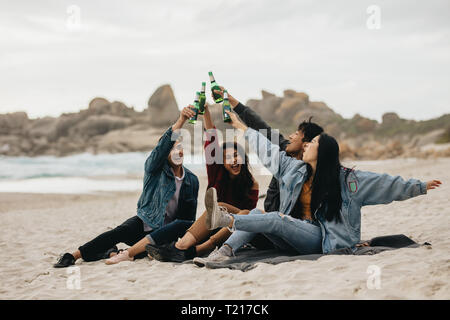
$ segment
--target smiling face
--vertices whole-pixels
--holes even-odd
[[[285,151],[289,154],[295,157],[299,156],[299,159],[302,159],[302,154],[303,156],[305,142],[303,141],[304,137],[304,133],[300,130],[298,130],[290,135],[289,136],[289,143],[286,147]]]
[[[318,152],[320,135],[317,135],[317,136],[313,138],[311,142],[305,143],[303,155],[303,161],[310,164],[316,162],[318,158]]]
[[[178,166],[182,165],[184,156],[182,144],[181,142],[177,141],[174,145],[168,157],[168,160],[171,166]]]
[[[223,153],[224,161],[224,165],[225,169],[229,172],[231,178],[238,176],[240,174],[242,167],[243,160],[241,156],[239,154],[237,150],[231,147],[232,148],[226,148]]]

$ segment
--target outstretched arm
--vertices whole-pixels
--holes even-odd
[[[399,176],[393,176],[386,174],[380,174],[371,172],[359,171],[355,171],[357,185],[356,198],[362,205],[386,204],[395,201],[399,201],[404,200],[427,193],[428,190],[437,188],[441,183],[439,180],[434,180],[426,182],[422,182],[416,179],[405,180]]]

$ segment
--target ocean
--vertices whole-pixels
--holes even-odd
[[[107,154],[95,154],[86,153],[63,157],[46,156],[32,157],[10,157],[0,156],[0,192],[47,193],[89,193],[113,191],[138,191],[142,189],[142,179],[144,171],[144,164],[150,152],[131,152],[129,153]],[[184,158],[184,165],[198,176],[206,176],[205,162],[202,154]],[[249,158],[254,174],[270,174],[260,163],[255,154],[250,154]]]

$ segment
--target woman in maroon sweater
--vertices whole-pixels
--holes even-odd
[[[214,187],[217,191],[219,206],[225,207],[227,211],[236,214],[248,214],[248,212],[257,206],[259,187],[249,170],[248,156],[245,154],[245,150],[237,142],[225,142],[220,146],[218,142],[217,132],[212,121],[210,113],[207,105],[205,105],[204,124],[207,139],[204,146],[205,150],[206,164],[208,179],[208,184],[207,188]],[[158,260],[165,261],[181,262],[196,256],[202,256],[211,252],[215,247],[219,247],[227,240],[231,233],[227,227],[210,231],[206,226],[206,212],[204,212],[187,231],[185,235],[175,243],[160,246],[150,245],[147,248],[149,255]],[[216,158],[215,153],[216,149],[221,157]]]

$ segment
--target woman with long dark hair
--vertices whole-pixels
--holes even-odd
[[[300,254],[328,253],[334,250],[345,247],[354,248],[360,240],[361,207],[365,205],[386,204],[396,200],[403,200],[423,194],[439,186],[441,182],[437,180],[422,182],[416,179],[404,180],[400,177],[361,171],[355,171],[341,166],[339,159],[339,146],[334,138],[324,133],[317,136],[305,146],[303,160],[298,160],[288,156],[258,132],[245,126],[233,113],[229,112],[233,127],[243,130],[251,148],[255,150],[263,163],[280,182],[280,212],[265,213],[258,209],[254,209],[246,216],[234,215],[217,205],[217,191],[213,188],[208,189],[205,198],[207,213],[208,228],[230,227],[234,232],[221,248],[213,252],[206,258],[195,258],[193,262],[202,267],[209,262],[220,262],[228,259],[243,245],[251,240],[260,231],[280,249]]]

